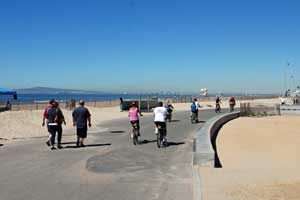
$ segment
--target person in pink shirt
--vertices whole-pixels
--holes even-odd
[[[143,116],[139,109],[138,108],[135,102],[132,102],[131,106],[129,110],[128,116],[130,120],[131,125],[133,126],[134,123],[137,123],[138,131],[138,136],[140,136],[140,131],[139,116]],[[133,134],[130,135],[133,137]]]

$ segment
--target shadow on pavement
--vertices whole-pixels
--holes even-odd
[[[144,144],[153,143],[157,141],[158,140],[142,140],[144,141],[140,141],[139,144]]]
[[[77,143],[75,142],[64,142],[62,143],[60,144],[62,145],[75,144]]]
[[[107,143],[105,144],[87,144],[86,143],[85,148],[88,147],[95,147],[110,146],[111,144],[112,143]],[[80,148],[78,147],[75,145],[73,146],[67,146],[63,147],[66,149],[71,148]],[[79,147],[81,148],[83,147]]]
[[[200,120],[191,124],[195,124],[206,123],[206,121],[202,121]]]
[[[184,142],[177,142],[179,143],[175,142],[169,142],[168,141],[167,146],[173,146],[182,145],[186,143]]]
[[[125,131],[109,131],[109,133],[125,133]]]
[[[173,120],[170,122],[180,122],[182,120]]]

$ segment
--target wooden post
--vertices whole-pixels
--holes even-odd
[[[245,103],[240,103],[240,110],[241,116],[245,116]]]
[[[149,113],[150,110],[150,96],[148,96],[148,104],[147,107]]]
[[[140,96],[138,104],[139,109],[141,110],[141,96]]]

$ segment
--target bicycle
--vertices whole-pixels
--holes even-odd
[[[234,110],[234,108],[235,104],[231,103],[230,104],[230,112],[233,112]]]
[[[139,144],[138,137],[139,131],[137,122],[136,122],[132,124],[133,130],[132,129],[133,138],[132,136],[133,140],[133,144],[135,145]]]
[[[158,128],[157,139],[157,147],[159,148],[168,146],[167,145],[167,144],[165,140],[166,132],[166,127],[161,127],[163,126],[159,125],[156,127]]]
[[[221,113],[221,110],[220,103],[217,103],[216,105],[215,112],[217,113]]]

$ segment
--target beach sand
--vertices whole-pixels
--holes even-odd
[[[0,138],[6,139],[10,140],[14,138],[19,138],[42,137],[47,135],[46,127],[41,127],[42,121],[42,116],[43,110],[23,110],[21,111],[9,111],[0,113]],[[101,128],[101,123],[108,120],[112,120],[122,118],[127,118],[128,113],[126,111],[122,112],[119,111],[119,106],[98,108],[90,106],[87,106],[92,114],[92,127],[88,132],[95,132],[104,131],[102,127]],[[75,134],[75,129],[72,125],[72,113],[70,110],[62,109],[67,122],[67,126],[63,126],[64,132],[69,132],[73,131]],[[174,103],[175,111],[189,111],[191,103]],[[200,112],[204,109],[214,109],[215,105],[214,101],[200,102],[201,107]],[[266,103],[273,104],[278,103],[278,99],[260,99],[252,101],[249,102]],[[229,106],[227,101],[222,103],[222,108],[228,108]],[[240,102],[237,102],[237,107],[238,107]],[[151,113],[146,113],[147,115]],[[3,143],[3,139],[1,142]]]
[[[5,139],[18,139],[23,138],[36,137],[47,136],[46,126],[42,128],[42,118],[43,110],[36,110],[30,111],[26,110],[24,111],[14,111],[4,112],[0,113],[0,138]],[[118,107],[112,107],[100,108],[88,107],[91,113],[92,117],[92,127],[88,130],[91,132],[103,131],[103,130],[99,124],[107,120],[111,120],[120,118],[127,117],[127,112],[120,112]],[[64,132],[73,131],[75,134],[75,129],[72,125],[72,111],[68,110],[62,109],[67,125],[65,126],[63,125]]]
[[[273,116],[275,117],[255,118],[240,118],[230,122],[223,127],[218,135],[217,142],[218,153],[223,167],[219,169],[200,167],[201,184],[201,188],[204,200],[300,200],[300,162],[298,153],[300,152],[300,131],[299,126],[300,116]]]

